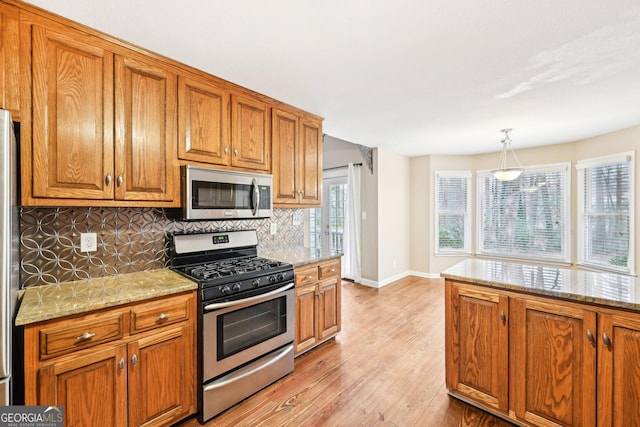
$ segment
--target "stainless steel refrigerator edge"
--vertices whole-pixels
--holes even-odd
[[[17,198],[17,145],[10,113],[5,110],[0,110],[0,405],[8,405],[13,403],[12,394],[12,337],[13,321],[17,304],[19,267],[18,252],[18,223],[19,225]]]

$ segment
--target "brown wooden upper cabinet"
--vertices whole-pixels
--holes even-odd
[[[270,106],[266,103],[245,95],[231,94],[231,166],[266,171],[271,171],[271,149]]]
[[[228,133],[229,113],[228,109],[229,95],[224,89],[211,82],[180,76],[178,76],[178,123],[179,137],[178,154],[180,159],[226,166],[230,164],[230,143]]]
[[[177,175],[175,123],[176,119],[176,75],[163,68],[162,63],[122,49],[113,51],[107,41],[72,29],[55,30],[34,23],[22,43],[32,43],[32,98],[33,102],[32,145],[24,143],[22,200],[24,205],[138,205],[175,206],[180,203],[176,185]]]
[[[300,115],[292,111],[274,108],[272,122],[272,149],[273,159],[272,168],[274,179],[274,204],[289,207],[293,205],[308,206],[319,206],[321,202],[322,170],[322,125],[321,120]]]
[[[1,108],[9,110],[13,120],[20,120],[20,72],[19,49],[19,9],[15,7],[0,2],[0,96]]]

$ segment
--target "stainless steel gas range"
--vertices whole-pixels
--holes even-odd
[[[294,364],[294,273],[292,264],[257,257],[257,234],[255,230],[171,235],[171,268],[199,283],[198,368],[199,385],[198,400],[198,417],[202,423],[292,371]]]

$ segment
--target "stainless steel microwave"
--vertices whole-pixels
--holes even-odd
[[[272,175],[233,171],[187,165],[181,167],[181,190],[183,218],[187,220],[209,220],[255,218],[265,218],[273,216],[272,195],[273,182]]]

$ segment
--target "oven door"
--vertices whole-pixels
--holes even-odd
[[[208,304],[204,304],[202,330],[202,355],[203,383],[252,361],[282,346],[293,342],[295,333],[294,328],[294,283],[288,283],[266,293],[240,300]]]

